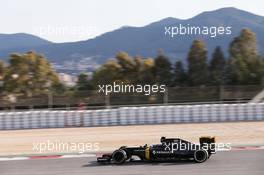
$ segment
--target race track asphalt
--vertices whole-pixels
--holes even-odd
[[[182,175],[186,174],[197,175],[264,175],[264,150],[245,150],[243,151],[237,151],[219,152],[211,157],[207,162],[199,164],[188,161],[189,162],[163,163],[148,163],[132,162],[121,165],[98,165],[95,161],[95,157],[87,158],[75,158],[53,159],[20,160],[10,161],[0,161],[0,174],[3,175],[170,175],[175,174]]]

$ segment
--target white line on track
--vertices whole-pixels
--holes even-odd
[[[1,158],[0,156],[0,161],[7,161],[20,160],[26,160],[30,158],[28,157],[5,157]]]
[[[64,155],[60,158],[75,158],[88,157],[96,157],[96,155],[94,154],[82,154],[78,155]]]

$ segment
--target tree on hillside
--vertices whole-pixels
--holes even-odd
[[[121,69],[120,70],[121,75],[124,82],[128,83],[133,84],[137,83],[138,78],[140,70],[141,72],[143,68],[143,62],[141,57],[137,56],[134,58],[127,53],[125,52],[118,52],[116,56],[116,60]]]
[[[160,54],[156,57],[155,62],[154,72],[156,81],[156,83],[161,84],[165,84],[163,85],[170,86],[172,83],[172,75],[173,77],[172,70],[172,65],[170,61],[163,53],[158,53]]]
[[[78,76],[78,80],[76,86],[78,91],[91,90],[93,90],[93,87],[90,80],[89,79],[88,75],[84,73],[82,73]]]
[[[143,84],[153,84],[155,83],[154,68],[155,64],[153,59],[151,58],[146,58],[146,59],[139,57],[137,57],[136,60],[138,66],[136,82],[134,83],[139,84],[145,85]]]
[[[187,76],[187,75],[183,66],[182,62],[180,61],[176,61],[174,68],[174,72],[173,83],[174,86],[182,86],[186,84]]]
[[[0,63],[0,94],[2,92],[4,83],[3,80],[5,75],[6,69],[3,62],[1,60]]]
[[[254,32],[253,32],[249,29],[242,29],[239,36],[234,38],[230,45],[229,49],[230,57],[233,58],[239,57],[250,62],[250,61],[254,61],[251,59],[256,59],[256,58],[258,54],[258,49],[256,40],[256,36]]]
[[[262,83],[264,74],[263,73],[263,60],[259,55],[257,47],[256,37],[255,33],[251,31],[248,29],[243,29],[238,37],[234,38],[229,47],[230,58],[228,66],[228,76],[229,84],[258,84]]]
[[[223,85],[224,83],[225,78],[224,76],[225,72],[225,68],[226,62],[225,58],[220,46],[216,47],[213,53],[212,58],[210,62],[209,69],[210,73],[209,80],[212,85]]]
[[[129,76],[137,71],[134,71],[137,69],[135,60],[127,53],[125,52],[118,52],[116,56],[117,63],[119,64],[122,72],[122,74],[127,74]]]
[[[208,75],[207,56],[207,50],[205,45],[203,41],[198,40],[194,40],[188,54],[188,71],[189,85],[193,86],[202,85],[206,85],[208,82]]]
[[[8,68],[6,73],[5,80],[5,90],[12,93],[24,94],[28,96],[45,93],[51,91],[61,90],[62,86],[60,83],[57,75],[50,64],[45,57],[41,55],[34,52],[28,52],[24,54],[13,54],[10,56],[10,60]]]
[[[0,63],[0,81],[3,79],[6,71],[6,69],[3,62],[1,60]]]
[[[145,84],[152,83],[154,78],[153,73],[154,62],[152,58],[149,58],[145,59],[139,56],[133,57],[132,57],[125,52],[118,52],[115,60],[111,60],[106,63],[96,70],[93,76],[93,83],[95,86],[103,84],[112,84],[113,82],[120,83],[122,82],[126,84]]]
[[[108,62],[104,64],[95,71],[93,75],[92,83],[95,88],[98,88],[98,85],[112,84],[112,83],[116,81],[116,82],[124,80],[121,74],[121,67],[117,62],[113,60],[109,60]]]

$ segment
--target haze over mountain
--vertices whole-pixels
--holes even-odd
[[[146,57],[155,57],[158,49],[162,48],[167,56],[173,61],[177,59],[186,59],[186,57],[192,42],[195,39],[201,39],[205,41],[208,49],[208,56],[210,57],[213,50],[216,46],[220,45],[227,55],[227,49],[231,40],[238,35],[242,28],[249,28],[256,33],[260,50],[264,48],[264,17],[260,16],[241,10],[234,8],[224,8],[213,11],[204,12],[190,19],[183,20],[170,17],[150,24],[143,27],[122,27],[118,29],[85,41],[66,43],[51,43],[36,37],[35,40],[32,38],[31,42],[26,41],[24,37],[16,37],[16,35],[10,35],[11,41],[17,40],[14,42],[8,42],[8,37],[4,40],[0,37],[0,58],[7,58],[10,53],[17,52],[24,52],[32,50],[42,53],[48,57],[53,62],[60,64],[71,61],[78,62],[85,60],[91,63],[100,64],[104,62],[109,58],[113,58],[118,51],[125,51],[132,55],[140,55]],[[209,35],[183,35],[172,38],[164,35],[165,29],[164,31],[165,26],[177,26],[180,24],[194,26],[205,26],[209,27],[214,26],[228,26],[232,27],[232,34],[213,37]]]

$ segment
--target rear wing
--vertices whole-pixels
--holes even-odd
[[[216,149],[215,151],[215,141],[216,141],[215,137],[208,136],[204,136],[199,138],[200,145],[202,148],[207,150],[209,154],[215,153]]]

